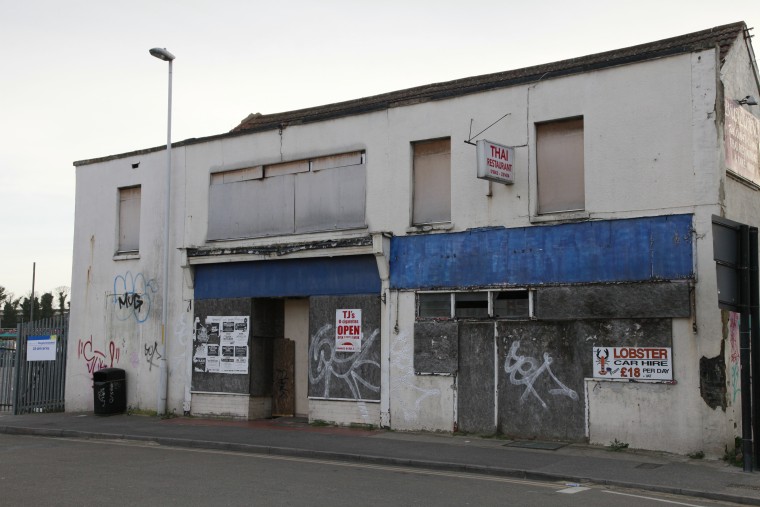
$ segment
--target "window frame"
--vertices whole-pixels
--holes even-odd
[[[534,290],[529,288],[501,288],[497,289],[471,290],[467,291],[462,290],[454,291],[415,291],[415,320],[528,320],[535,319],[534,300]],[[494,304],[497,295],[506,292],[522,292],[527,295],[528,307],[528,315],[524,315],[513,317],[504,317],[495,315]],[[457,294],[479,294],[482,293],[487,293],[487,315],[482,317],[460,316],[457,315]],[[426,316],[421,315],[421,300],[420,296],[429,295],[442,295],[449,294],[449,316]]]
[[[412,227],[421,227],[442,224],[450,224],[452,220],[451,214],[452,210],[451,187],[452,164],[451,136],[415,141],[411,142],[411,187],[410,222]],[[447,177],[443,179],[428,176],[437,170],[430,159],[445,153],[449,154],[447,160],[448,166],[440,171],[447,170]],[[435,208],[431,203],[442,199],[447,188],[448,193],[446,197],[447,209],[445,215],[435,216],[440,211],[435,209],[431,211],[424,208]],[[443,142],[448,142],[448,152],[442,151],[427,153],[417,153],[418,149],[431,148]],[[424,181],[417,181],[425,177],[443,182],[440,189],[432,189],[428,186],[424,185]],[[422,165],[423,162],[432,166]]]
[[[117,190],[117,216],[116,239],[115,255],[131,255],[138,254],[140,250],[140,236],[141,228],[142,186],[139,184],[120,187]],[[124,232],[129,232],[131,241],[123,240]],[[136,205],[134,204],[125,208],[124,203],[130,201],[137,201]],[[125,225],[131,224],[134,231],[125,231]],[[137,198],[125,196],[127,193],[137,194]]]
[[[534,218],[553,219],[563,218],[567,216],[587,216],[586,187],[586,167],[585,122],[583,115],[564,118],[538,122],[534,122],[534,150],[535,154],[533,172],[535,176],[534,208],[533,212]],[[557,174],[565,169],[556,169],[556,156],[541,145],[547,141],[547,135],[555,135],[554,139],[558,139],[564,125],[566,129],[566,138],[580,134],[580,149],[570,153],[579,155],[580,159],[570,158],[570,162],[563,158],[562,163],[567,164],[569,175],[558,183],[554,183]],[[542,197],[542,181],[552,181],[551,186],[545,186],[545,192],[557,193],[557,188],[566,189],[575,186],[578,195],[572,196],[568,205],[557,204],[549,207]],[[547,165],[542,165],[541,158],[551,157]],[[541,131],[548,132],[542,135]]]

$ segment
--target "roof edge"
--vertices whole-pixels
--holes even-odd
[[[742,20],[704,30],[619,49],[534,66],[419,86],[356,99],[301,109],[263,115],[259,113],[250,114],[230,132],[199,138],[193,138],[172,144],[172,149],[200,143],[283,128],[288,126],[305,124],[368,113],[435,100],[440,100],[482,92],[618,66],[714,48],[719,49],[719,59],[723,59],[736,40],[748,28]],[[166,145],[105,157],[74,161],[76,167],[152,153],[166,149]]]

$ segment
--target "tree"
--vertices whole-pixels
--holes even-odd
[[[51,292],[45,292],[40,298],[40,310],[39,319],[48,319],[53,317],[54,315],[53,305],[54,297]],[[37,315],[35,312],[35,316]]]
[[[66,300],[70,292],[70,288],[67,286],[61,286],[54,289],[57,295],[58,305],[58,311],[61,316],[66,312]]]
[[[3,327],[8,328],[14,328],[18,325],[17,310],[20,299],[14,299],[10,298],[6,298],[5,303],[3,307]]]
[[[30,296],[24,298],[21,303],[23,322],[28,322],[32,319],[31,310],[33,307],[33,316],[36,321],[40,317],[41,309],[39,299],[38,297],[34,297],[33,300],[30,300]]]
[[[7,292],[6,294],[6,290],[5,287],[1,286],[0,287],[0,304],[2,304],[8,297],[9,296]]]

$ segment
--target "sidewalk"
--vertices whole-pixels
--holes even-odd
[[[162,445],[272,454],[468,472],[533,479],[618,486],[754,505],[760,505],[760,472],[745,473],[739,468],[714,460],[698,460],[671,454],[629,450],[618,452],[587,445],[571,444],[555,450],[523,448],[520,442],[475,437],[312,426],[302,420],[286,418],[256,421],[235,421],[183,418],[164,419],[134,415],[96,416],[91,413],[51,413],[16,416],[0,414],[0,433],[79,438],[113,438],[156,442]]]

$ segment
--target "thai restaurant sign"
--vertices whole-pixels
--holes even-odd
[[[725,114],[724,133],[725,159],[727,168],[734,173],[760,186],[760,120],[739,105],[737,101],[730,99],[725,99]]]
[[[668,347],[593,347],[593,376],[597,379],[651,380],[673,380],[672,357],[672,349]]]
[[[483,179],[505,184],[514,184],[514,179],[513,165],[514,161],[514,148],[505,146],[485,140],[480,140],[476,142],[477,152],[477,177]]]

